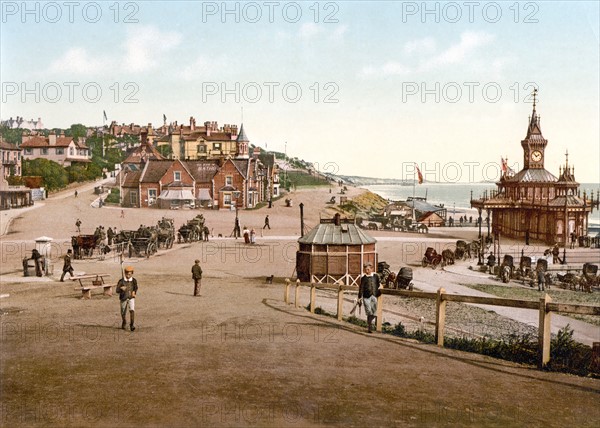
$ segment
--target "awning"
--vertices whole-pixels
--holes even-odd
[[[163,190],[158,198],[158,199],[169,200],[195,200],[194,196],[190,190]]]
[[[212,200],[208,189],[200,188],[202,189],[199,189],[198,199],[201,201]]]

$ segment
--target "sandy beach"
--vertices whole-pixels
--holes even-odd
[[[480,355],[450,350],[378,334],[367,335],[363,328],[283,304],[283,278],[293,278],[300,223],[298,204],[304,203],[305,223],[309,229],[332,215],[329,188],[300,189],[286,196],[294,201],[290,209],[281,198],[270,208],[239,211],[240,225],[257,230],[257,244],[252,247],[230,237],[235,220],[235,211],[124,209],[107,206],[95,209],[94,183],[82,186],[76,199],[69,190],[43,201],[43,207],[2,213],[2,261],[0,286],[2,317],[2,426],[451,426],[594,426],[600,418],[598,403],[600,380],[546,372]],[[60,258],[70,246],[70,237],[76,234],[75,220],[82,219],[82,233],[91,234],[98,225],[136,230],[141,224],[153,225],[163,217],[173,218],[177,227],[202,212],[211,231],[210,242],[178,244],[151,257],[125,260],[134,267],[140,288],[136,302],[137,331],[121,331],[118,299],[93,292],[92,300],[83,300],[72,282],[58,282],[62,265]],[[477,228],[432,229],[427,236],[377,231],[379,260],[387,260],[395,271],[402,265],[415,266],[415,286],[427,291],[469,283],[487,283],[495,280],[468,270],[468,262],[447,271],[416,268],[426,246],[450,246],[458,239],[476,239]],[[36,237],[51,236],[54,276],[38,278],[22,276],[21,259],[30,255]],[[73,261],[76,274],[107,273],[114,284],[121,275],[119,258],[109,254],[102,260],[95,258]],[[190,268],[197,257],[204,272],[200,297],[193,298]],[[383,315],[386,322],[411,322],[407,307],[391,304],[393,310]],[[493,314],[489,320],[511,320],[527,329],[527,317],[535,319],[538,314]],[[592,341],[600,341],[599,329],[583,322],[580,331]],[[319,292],[319,305],[325,309],[335,301],[324,292]],[[553,318],[553,331],[571,321],[557,317]],[[350,187],[346,195],[351,199],[365,190]],[[365,393],[374,398],[367,407],[361,404]],[[269,214],[271,229],[263,229],[264,217]],[[272,285],[264,281],[269,275],[276,277]],[[506,251],[519,243],[506,241]]]

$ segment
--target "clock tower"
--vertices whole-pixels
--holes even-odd
[[[537,89],[534,89],[533,96],[533,109],[528,128],[526,137],[521,143],[524,153],[524,169],[544,169],[544,154],[545,148],[548,142],[542,135],[540,124],[540,117],[536,114]]]

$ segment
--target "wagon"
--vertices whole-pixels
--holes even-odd
[[[130,259],[132,256],[140,257],[144,256],[149,257],[157,252],[158,248],[158,234],[155,228],[148,227],[141,230],[138,230],[129,241],[129,245],[128,250]]]
[[[433,268],[431,269],[436,269],[438,265],[442,262],[442,255],[437,253],[435,249],[431,247],[428,247],[422,260],[422,266],[425,267],[430,266]]]
[[[396,288],[401,288],[411,290],[413,290],[413,285],[412,281],[413,277],[413,273],[412,268],[408,267],[402,267],[399,271],[396,278]]]
[[[172,247],[175,239],[175,235],[174,220],[170,218],[163,217],[158,223],[157,228],[157,247],[159,248],[163,247],[168,249]]]

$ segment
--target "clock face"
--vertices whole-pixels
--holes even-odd
[[[531,159],[536,162],[537,162],[541,161],[542,157],[542,153],[540,151],[536,150],[531,153]]]

